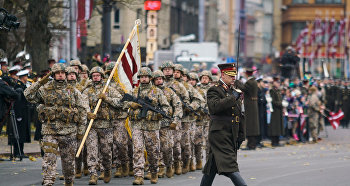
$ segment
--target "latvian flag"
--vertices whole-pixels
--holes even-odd
[[[344,117],[344,114],[342,110],[341,109],[336,113],[330,112],[330,116],[327,118],[333,127],[334,130],[338,128],[340,123],[340,119],[341,121]]]
[[[138,70],[141,68],[141,59],[139,43],[138,30],[138,26],[135,26],[134,29],[133,34],[129,39],[130,41],[125,48],[124,52],[121,57],[121,60],[118,64],[116,72],[113,77],[122,87],[126,92],[130,92],[134,87],[138,85],[138,81],[137,74]]]

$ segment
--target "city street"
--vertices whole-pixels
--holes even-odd
[[[246,181],[248,185],[277,186],[287,186],[291,185],[306,186],[314,185],[323,186],[345,186],[350,184],[349,171],[350,173],[350,129],[340,129],[334,130],[330,127],[327,127],[329,136],[326,138],[325,133],[322,132],[323,140],[317,144],[297,144],[273,149],[269,148],[259,149],[255,151],[239,151],[239,155],[238,159],[242,176]],[[25,158],[23,162],[12,162],[6,161],[0,162],[0,185],[41,185],[41,158],[37,158],[37,161],[31,161]],[[185,175],[177,176],[171,179],[164,178],[159,180],[158,185],[177,185],[186,186],[199,185],[202,175],[201,171],[196,171]],[[133,177],[119,179],[113,178],[109,185],[132,185]],[[230,180],[223,176],[217,176],[213,185],[231,185]],[[88,177],[84,177],[75,181],[75,185],[87,185],[88,181]],[[64,181],[56,179],[57,185],[62,185]],[[151,185],[149,180],[145,180],[145,185]],[[61,174],[61,167],[59,162],[58,171]],[[101,179],[98,184],[105,185]]]

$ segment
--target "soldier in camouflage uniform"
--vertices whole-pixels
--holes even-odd
[[[201,87],[197,85],[199,81],[198,75],[194,73],[190,73],[189,76],[190,77],[190,81],[189,81],[198,91],[205,99],[205,101],[200,111],[200,116],[195,123],[194,128],[194,138],[193,151],[195,152],[191,153],[195,156],[196,162],[196,167],[194,167],[194,164],[191,160],[192,165],[190,166],[191,170],[196,170],[194,169],[201,170],[202,168],[202,160],[203,156],[202,152],[203,140],[203,126],[205,126],[208,121],[209,117],[205,112],[204,114],[204,109],[208,110],[206,102],[206,94]]]
[[[127,138],[130,138],[128,133],[125,127],[125,124],[127,116],[127,110],[122,108],[118,109],[114,110],[115,115],[112,120],[113,128],[113,155],[112,159],[113,161],[113,165],[116,165],[116,171],[114,175],[114,177],[124,177],[128,175],[129,171],[129,165],[128,146],[128,142]],[[127,90],[123,90],[121,86],[113,79],[111,80],[110,86],[117,90],[123,97],[124,95]],[[110,75],[111,72],[115,65],[115,62],[110,62],[106,67],[106,77]]]
[[[171,120],[164,118],[160,120],[161,129],[159,130],[160,136],[160,152],[161,150],[159,161],[160,159],[159,165],[160,163],[158,177],[164,177],[165,173],[165,166],[166,168],[166,176],[169,178],[173,177],[174,173],[173,166],[173,159],[174,137],[173,130],[175,130],[177,126],[181,125],[181,120],[183,113],[182,108],[182,104],[180,99],[173,90],[163,85],[165,77],[162,71],[156,70],[153,74],[153,83],[159,88],[163,91],[171,107],[172,115],[173,120]]]
[[[165,79],[164,86],[168,87],[175,91],[176,95],[182,100],[182,104],[183,103],[189,104],[190,102],[189,94],[183,84],[178,81],[175,80],[173,76],[174,70],[174,66],[173,62],[169,61],[164,61],[160,67],[162,71],[165,76]],[[175,130],[173,131],[174,135],[174,153],[173,151],[174,162],[175,174],[180,175],[182,174],[181,153],[182,154],[181,144],[182,132],[182,125],[177,125]],[[184,106],[183,104],[183,108],[184,110]]]
[[[77,89],[83,92],[83,91],[91,81],[89,78],[89,68],[84,64],[82,64],[81,67],[81,71],[79,74],[79,82],[77,85]],[[76,168],[78,171],[81,170],[81,165],[83,162],[83,172],[86,177],[89,174],[87,162],[87,148],[85,143],[81,154],[79,158],[76,159]],[[77,178],[81,177],[79,173],[80,172],[76,172],[76,178]]]
[[[319,118],[320,113],[322,113],[324,108],[321,103],[318,97],[317,92],[317,88],[313,86],[309,89],[310,96],[309,94],[308,116],[309,114],[309,127],[311,134],[312,139],[314,143],[316,143],[318,138],[318,130]]]
[[[103,80],[104,74],[104,70],[100,67],[94,67],[90,72],[90,76],[92,80],[92,84],[85,89],[83,93],[89,100],[89,105],[91,110],[93,110],[97,104],[98,100],[102,98],[102,102],[98,111],[96,114],[90,112],[89,111],[87,115],[89,120],[94,118],[95,120],[90,131],[86,142],[87,146],[88,164],[90,176],[89,184],[93,185],[97,185],[97,173],[96,168],[98,164],[98,156],[99,148],[101,153],[102,165],[104,172],[104,177],[103,179],[105,183],[109,182],[111,178],[112,152],[113,134],[113,126],[111,122],[114,116],[113,108],[121,108],[121,101],[120,103],[122,97],[120,93],[112,87],[108,87],[105,93],[102,93],[105,83]]]
[[[155,184],[158,180],[157,169],[158,171],[158,163],[160,143],[159,134],[160,124],[159,120],[162,118],[160,114],[149,110],[144,118],[140,115],[142,107],[140,104],[133,102],[127,102],[127,106],[131,109],[130,114],[132,122],[133,155],[135,180],[133,182],[134,185],[143,185],[145,162],[144,149],[146,149],[150,167],[149,169],[151,173],[151,183]],[[159,107],[169,115],[170,115],[170,106],[165,95],[164,95],[162,90],[153,85],[150,81],[152,74],[151,70],[147,67],[142,67],[138,73],[138,77],[140,80],[140,85],[133,90],[133,96],[145,99],[147,97],[152,100],[151,104],[155,107]]]
[[[200,77],[200,88],[204,94],[204,96],[203,96],[207,102],[207,92],[211,86],[211,82],[213,79],[213,77],[210,71],[204,70],[206,71],[201,72]],[[210,119],[209,116],[206,116],[203,121],[203,136],[205,143],[205,149],[206,157],[208,157],[209,153],[209,144],[208,137],[209,127],[209,123]],[[197,169],[199,169],[199,167],[203,167],[201,165],[201,163],[202,162],[197,162]],[[205,107],[207,110],[208,108],[207,103]],[[199,163],[200,163],[200,165],[198,164]]]
[[[32,103],[42,104],[43,107],[38,114],[39,119],[42,123],[42,130],[41,132],[43,136],[41,146],[45,154],[43,158],[43,163],[42,167],[43,171],[43,185],[53,185],[55,180],[56,172],[56,165],[57,155],[61,155],[62,167],[65,181],[65,185],[73,185],[74,171],[74,157],[76,150],[77,137],[82,136],[85,130],[87,109],[81,94],[77,89],[72,86],[67,84],[66,77],[65,68],[63,64],[54,64],[52,68],[52,75],[54,79],[47,84],[49,75],[48,75],[25,90],[24,94],[27,100]]]
[[[198,91],[191,85],[189,83],[182,80],[183,72],[183,68],[181,64],[177,64],[175,65],[174,66],[174,78],[179,82],[183,83],[184,87],[185,87],[189,94],[190,100],[190,104],[188,105],[192,108],[193,112],[187,108],[185,108],[184,112],[184,116],[182,120],[182,133],[181,142],[182,154],[183,166],[182,173],[185,174],[189,171],[190,167],[191,157],[192,159],[191,143],[192,145],[191,139],[193,140],[193,138],[191,138],[191,133],[193,134],[192,129],[197,116],[194,116],[193,110],[195,113],[202,105],[205,102],[204,99]]]

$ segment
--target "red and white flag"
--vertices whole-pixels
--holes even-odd
[[[327,118],[333,127],[334,130],[338,128],[340,124],[340,119],[341,121],[344,117],[344,113],[341,109],[336,113],[330,112],[330,116]]]
[[[76,25],[77,23],[77,48],[80,49],[81,47],[81,37],[83,36],[87,36],[87,30],[86,21],[90,19],[91,17],[92,12],[93,8],[93,0],[76,0],[77,4],[77,20]]]
[[[130,39],[130,41],[125,48],[124,52],[121,57],[121,60],[118,65],[115,73],[113,78],[120,84],[125,91],[130,92],[134,87],[138,85],[138,81],[137,74],[139,70],[141,67],[141,59],[139,42],[138,31],[138,26],[135,26],[135,30],[133,35]]]

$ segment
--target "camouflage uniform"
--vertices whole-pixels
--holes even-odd
[[[146,118],[140,118],[139,114],[141,111],[141,109],[130,109],[130,117],[131,115],[133,150],[133,162],[134,173],[135,177],[144,177],[144,170],[145,164],[144,149],[146,149],[150,167],[149,169],[152,174],[157,174],[158,164],[160,143],[159,134],[160,124],[158,114],[148,110]],[[163,91],[158,88],[150,83],[146,84],[142,84],[138,87],[133,90],[133,96],[143,98],[148,97],[152,100],[152,106],[159,106],[169,115],[170,111],[170,107],[166,97],[164,96]],[[153,75],[149,68],[144,67],[140,69],[138,75],[141,76],[146,75],[150,77]],[[130,107],[132,103],[131,101],[126,104]]]
[[[317,91],[315,87],[311,87],[310,90],[312,93],[309,97],[308,113],[309,119],[309,126],[311,134],[311,138],[312,137],[314,142],[317,142],[318,134],[317,135],[318,129],[319,115],[321,103],[317,95]]]
[[[209,124],[210,120],[209,116],[204,116],[202,123],[203,129],[203,138],[205,142],[205,148],[204,146],[206,157],[207,158],[209,154],[209,140],[208,142]],[[207,92],[211,86],[209,82],[208,84],[201,84],[200,87],[201,92],[205,100],[205,107],[208,111],[207,98]],[[208,76],[212,81],[213,79],[212,74],[208,71],[203,71],[200,76],[200,80],[202,77],[203,76]]]
[[[181,119],[183,115],[182,106],[181,100],[180,99],[173,90],[163,85],[157,85],[157,87],[161,89],[166,97],[170,105],[173,120],[172,121],[168,119],[164,118],[160,120],[160,124],[161,128],[159,132],[160,134],[160,151],[161,149],[160,158],[160,167],[161,169],[165,167],[166,166],[169,172],[173,165],[173,155],[174,141],[174,137],[173,130],[169,130],[169,125],[172,123],[177,125],[175,126],[180,126],[181,124]],[[153,78],[161,77],[165,78],[163,73],[159,70],[158,70],[153,73]]]
[[[128,151],[128,141],[130,140],[126,140],[126,138],[130,138],[125,126],[125,124],[127,116],[127,110],[122,108],[115,110],[116,115],[115,116],[112,121],[113,127],[113,151],[112,155],[113,165],[116,165],[117,171],[115,175],[116,177],[125,176],[127,175],[121,175],[121,169],[123,166],[123,172],[128,171],[129,160]],[[117,90],[123,97],[124,95],[127,90],[123,90],[121,86],[113,79],[111,80],[110,86]],[[115,65],[115,62],[110,62],[106,67],[106,76],[108,75]],[[121,106],[124,107],[124,105]]]
[[[193,137],[191,139],[191,133],[193,135],[193,131],[192,131],[194,123],[196,119],[193,114],[188,111],[184,110],[184,116],[182,119],[182,135],[181,140],[182,158],[184,166],[183,173],[187,173],[188,169],[189,171],[190,162],[192,158],[192,153],[191,144],[193,144]],[[177,79],[177,81],[181,82],[189,93],[190,102],[189,106],[193,108],[194,111],[198,110],[204,102],[203,98],[197,90],[191,85],[187,82],[182,81],[181,77],[180,79]],[[181,64],[176,64],[173,69],[183,72],[183,68]]]
[[[54,80],[42,85],[42,81],[40,81],[35,83],[24,91],[24,94],[27,100],[32,103],[43,104],[43,107],[38,114],[39,119],[42,123],[42,132],[43,137],[41,145],[43,150],[45,153],[42,166],[43,172],[43,185],[53,185],[56,177],[56,165],[57,155],[61,156],[63,174],[67,184],[71,184],[73,182],[74,172],[74,157],[76,150],[76,137],[84,134],[86,123],[86,112],[87,112],[84,101],[81,94],[77,89],[70,85],[67,85],[67,81],[58,81]],[[52,68],[52,73],[63,71],[65,67],[61,64],[55,64]]]
[[[164,81],[164,86],[173,89],[177,95],[184,103],[189,104],[190,102],[189,94],[183,84],[173,78],[173,76],[169,77],[166,76],[165,83]],[[174,151],[173,155],[174,159],[175,169],[180,166],[181,160],[182,149],[181,148],[181,140],[183,131],[182,130],[182,125],[177,125],[175,131],[173,131],[174,135]],[[161,66],[161,71],[165,68],[173,68],[174,70],[174,64],[170,61],[165,61]]]
[[[196,160],[197,169],[201,169],[202,165],[202,160],[203,156],[202,156],[203,136],[203,125],[205,126],[208,120],[209,116],[202,112],[204,111],[202,110],[199,113],[202,115],[196,120],[195,125],[193,125],[194,136],[193,145],[193,153],[192,153]],[[207,104],[206,101],[206,94],[201,87],[196,85],[194,88],[201,94],[204,99],[204,101],[202,105],[201,104],[202,109],[206,109],[208,110]],[[193,79],[199,82],[198,75],[194,73],[189,73],[190,79]]]
[[[120,93],[112,87],[108,87],[105,93],[106,97],[102,102],[96,115],[97,117],[94,122],[88,136],[86,144],[87,144],[88,165],[90,174],[90,176],[97,176],[96,168],[98,165],[98,153],[100,148],[101,154],[103,172],[107,172],[111,170],[112,160],[113,127],[111,121],[116,114],[114,108],[120,108],[121,104],[120,100],[122,97]],[[88,97],[90,109],[93,110],[97,104],[100,95],[105,85],[105,84],[102,80],[98,82],[94,82],[84,90],[83,94]],[[102,67],[95,67],[91,70],[90,75],[94,73],[100,73],[102,79],[104,75]]]

